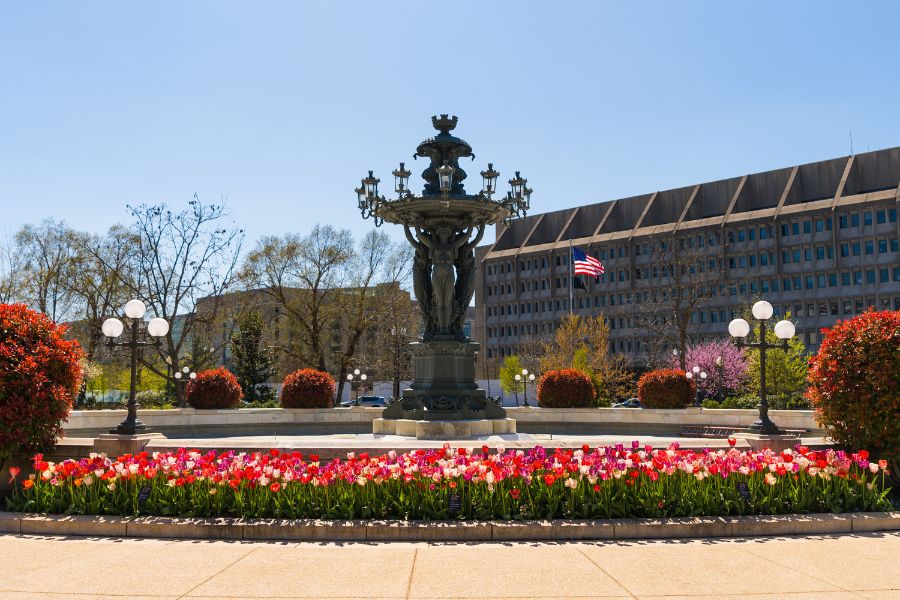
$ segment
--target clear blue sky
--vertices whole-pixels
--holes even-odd
[[[372,226],[356,213],[353,189],[368,168],[375,168],[386,190],[392,189],[390,170],[432,132],[429,117],[443,111],[461,116],[457,133],[472,144],[477,156],[472,174],[492,160],[505,179],[519,168],[534,189],[533,209],[540,212],[848,154],[851,128],[856,152],[900,145],[900,4],[893,2],[667,2],[651,3],[468,1],[438,2],[4,2],[0,11],[0,231],[51,216],[96,232],[126,218],[126,203],[159,202],[183,206],[196,191],[205,201],[227,196],[235,221],[246,229],[251,242],[261,234],[308,230],[316,221],[350,226],[358,236]]]

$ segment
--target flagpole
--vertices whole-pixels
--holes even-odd
[[[568,283],[569,297],[569,314],[571,317],[573,310],[573,300],[574,280],[573,265],[574,261],[572,247],[573,249],[573,240],[571,239],[568,241],[570,242],[569,259],[568,261],[569,265],[569,279]]]

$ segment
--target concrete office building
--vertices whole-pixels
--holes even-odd
[[[820,329],[870,308],[900,310],[900,223],[897,218],[900,201],[900,149],[887,149],[535,215],[497,226],[495,241],[476,250],[480,268],[477,286],[475,336],[488,359],[512,355],[531,338],[552,334],[560,318],[570,313],[569,267],[570,243],[603,261],[607,274],[573,293],[573,313],[606,315],[611,325],[611,351],[625,353],[638,365],[644,357],[649,332],[638,327],[632,318],[654,284],[661,294],[667,283],[652,266],[660,239],[683,240],[709,254],[709,269],[717,269],[717,280],[690,321],[690,341],[727,335],[727,322],[757,298],[769,299],[779,315],[790,311],[798,333],[811,352],[816,350],[821,340]]]

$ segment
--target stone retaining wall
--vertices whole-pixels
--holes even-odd
[[[71,516],[0,512],[0,533],[49,535],[249,540],[333,541],[459,541],[610,540],[840,534],[900,530],[900,511],[873,513],[864,513],[638,519],[524,521],[435,521],[339,521],[260,519],[198,519],[157,517]]]
[[[201,437],[247,435],[289,435],[347,433],[372,433],[372,421],[381,416],[382,408],[351,407],[326,409],[279,409],[199,410],[191,409],[139,410],[140,419],[153,431],[159,431],[170,437]],[[517,421],[517,431],[524,433],[659,435],[678,435],[684,426],[703,425],[729,427],[745,427],[756,419],[757,411],[741,409],[630,409],[616,408],[558,409],[517,407],[506,409],[509,416]],[[65,428],[66,437],[95,437],[118,425],[126,416],[126,410],[104,410],[100,411],[73,411]],[[780,427],[793,430],[820,431],[810,410],[772,410],[769,415]]]

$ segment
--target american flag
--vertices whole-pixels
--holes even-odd
[[[592,256],[586,255],[580,248],[572,247],[572,256],[575,275],[588,275],[596,278],[601,274],[605,273],[605,269],[600,261]]]

